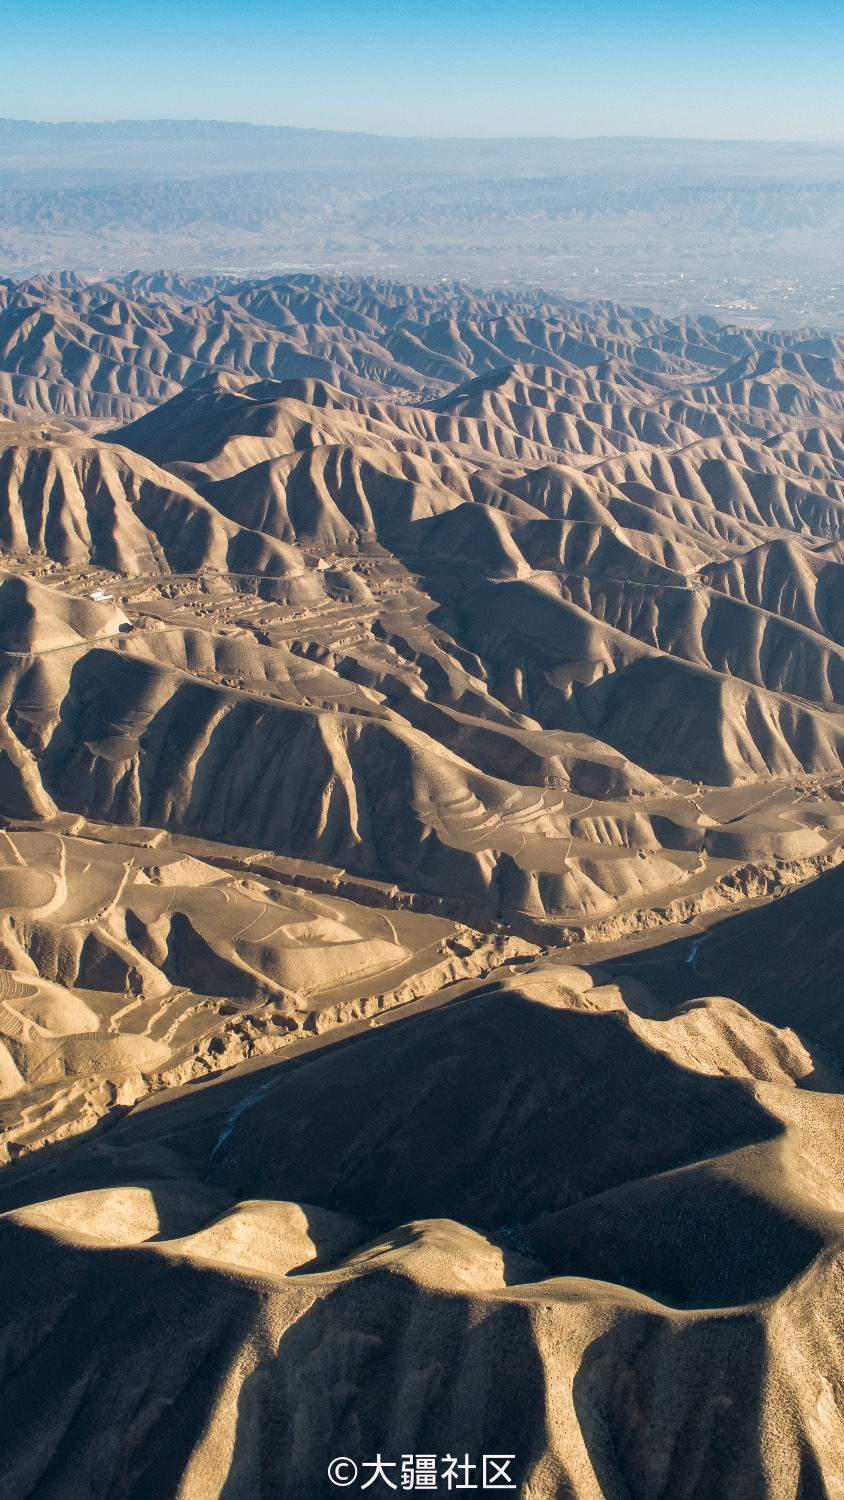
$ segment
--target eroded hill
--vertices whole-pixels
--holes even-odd
[[[234,286],[133,278],[118,287],[48,282],[8,288],[1,322],[7,419],[0,433],[0,1113],[8,1168],[0,1177],[5,1313],[13,1333],[4,1398],[16,1415],[9,1494],[249,1500],[257,1493],[324,1496],[333,1453],[515,1452],[522,1496],[811,1497],[841,1487],[839,906],[844,825],[844,346],[822,333],[775,334],[471,291],[293,278]],[[72,1389],[65,1363],[92,1315],[99,1321]],[[162,1361],[162,1328],[179,1320],[179,1350]]]

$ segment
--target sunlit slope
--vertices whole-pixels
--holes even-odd
[[[210,286],[200,313],[185,304],[185,287],[65,288],[78,316],[185,334],[195,355],[214,331],[216,356],[193,368],[185,389],[127,424],[95,435],[10,423],[0,466],[0,531],[11,576],[38,574],[29,609],[47,612],[36,642],[9,644],[4,660],[9,814],[63,812],[261,847],[330,864],[457,903],[466,920],[521,917],[527,923],[632,920],[644,909],[670,920],[761,879],[798,878],[840,857],[844,676],[842,455],[833,435],[840,383],[837,347],[816,335],[756,335],[701,320],[667,321],[614,308],[556,310],[446,287],[421,289],[300,277],[224,290]],[[230,318],[300,342],[312,360],[325,339],[343,347],[344,360],[284,378],[227,342]],[[119,602],[124,622],[45,650],[55,598],[80,599],[96,586]],[[428,393],[403,383],[385,355],[362,382],[347,363],[369,338],[424,363]],[[17,289],[8,306],[48,295],[48,283]],[[147,341],[134,340],[121,357],[140,360]]]
[[[438,1007],[300,1054],[265,1071],[149,1102],[111,1130],[106,1151],[79,1144],[61,1156],[62,1187],[34,1162],[0,1187],[4,1315],[16,1338],[3,1392],[16,1417],[6,1479],[13,1496],[78,1492],[139,1496],[153,1483],[171,1494],[248,1497],[258,1473],[295,1497],[328,1494],[327,1465],[332,1456],[451,1451],[458,1423],[461,1453],[510,1452],[519,1493],[590,1500],[640,1485],[657,1495],[729,1492],[781,1499],[841,1476],[842,1422],[832,1393],[841,1377],[839,1255],[842,1204],[834,1184],[841,1110],[837,1078],[807,1042],[721,997],[671,1009],[634,982],[545,960]],[[80,1392],[68,1406],[66,1362],[74,1345]],[[161,1329],[174,1323],[180,1338],[163,1361]],[[62,1302],[43,1292],[60,1283]]]

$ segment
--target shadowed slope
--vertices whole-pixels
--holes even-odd
[[[103,1137],[43,1158],[0,1184],[3,1313],[15,1333],[3,1393],[17,1435],[9,1449],[7,1484],[14,1497],[63,1494],[71,1473],[79,1496],[140,1497],[154,1480],[166,1493],[243,1500],[270,1476],[294,1497],[329,1494],[326,1467],[331,1456],[453,1451],[512,1453],[519,1492],[590,1500],[643,1483],[656,1495],[743,1493],[786,1500],[798,1475],[839,1474],[841,1422],[834,1406],[818,1418],[813,1392],[839,1377],[839,1292],[832,1269],[844,1200],[822,1202],[822,1183],[835,1154],[839,1096],[803,1090],[813,1061],[797,1041],[724,1000],[669,1012],[637,985],[610,986],[596,973],[539,962],[522,979],[477,989],[432,1012],[300,1052],[261,1075],[246,1074],[141,1105]],[[178,1351],[161,1361],[161,1326],[179,1325]],[[119,1357],[122,1393],[115,1400],[109,1371]],[[40,1441],[28,1441],[37,1407]]]

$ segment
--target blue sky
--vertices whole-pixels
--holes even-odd
[[[392,0],[329,0],[295,4],[283,0],[4,0],[0,115],[37,119],[212,118],[401,134],[446,135],[645,135],[844,140],[844,0],[698,0],[451,0]]]

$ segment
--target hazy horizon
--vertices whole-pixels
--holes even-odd
[[[494,142],[498,141],[541,142],[592,142],[641,141],[676,143],[694,142],[707,145],[826,146],[833,148],[844,146],[844,128],[837,136],[770,136],[699,134],[675,134],[656,132],[549,132],[542,134],[519,132],[430,133],[413,131],[355,130],[313,124],[293,124],[283,119],[267,121],[234,117],[172,113],[65,117],[27,114],[0,115],[0,126],[7,123],[33,126],[84,127],[142,125],[166,125],[239,126],[245,129],[373,138],[413,142],[426,141]]]
[[[43,0],[8,17],[3,38],[6,61],[4,112],[10,117],[67,120],[90,115],[93,98],[99,118],[213,118],[377,134],[439,138],[640,136],[703,139],[836,139],[844,136],[839,80],[844,52],[844,13],[828,0],[811,0],[797,10],[779,0],[741,5],[716,0],[704,11],[656,0],[633,6],[623,0],[602,0],[587,8],[567,0],[527,0],[517,8],[503,0],[422,0],[412,8],[390,9],[378,0],[328,0],[315,11],[288,1],[181,0],[175,7],[156,0],[106,10],[100,0],[81,0],[71,9],[53,0]]]
[[[715,140],[673,137],[404,137],[193,119],[42,122],[0,119],[0,272],[16,276],[70,269],[99,277],[164,266],[184,272],[283,273],[292,269],[426,281],[448,277],[487,287],[513,283],[544,287],[577,298],[603,298],[669,310],[738,314],[764,322],[844,327],[840,247],[844,223],[844,147],[830,143]]]

